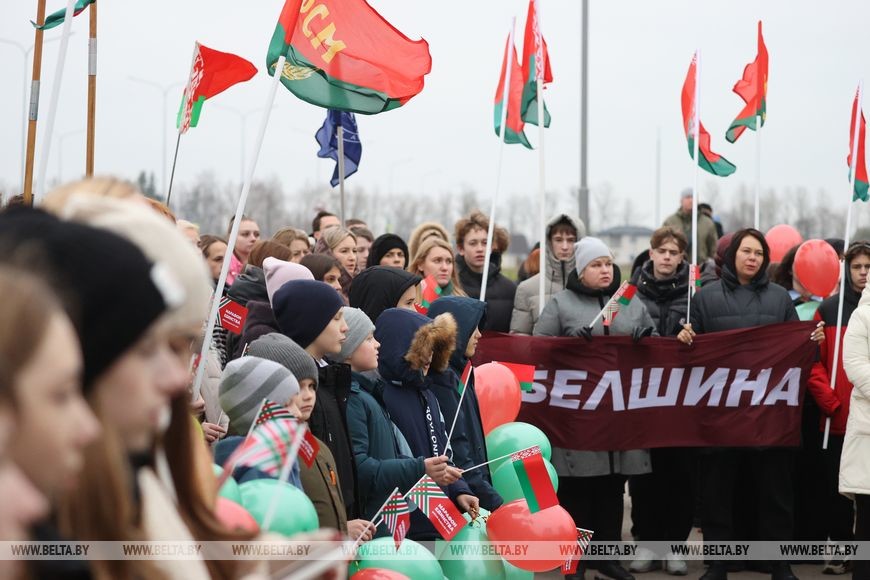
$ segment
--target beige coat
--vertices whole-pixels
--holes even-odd
[[[846,373],[853,386],[839,473],[839,492],[850,497],[854,494],[870,495],[870,291],[870,284],[863,292],[857,308],[852,315],[844,337],[843,350],[843,362]]]

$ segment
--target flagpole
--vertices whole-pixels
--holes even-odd
[[[290,475],[292,467],[298,457],[298,453],[306,432],[308,428],[306,423],[299,422],[297,426],[289,451],[278,477],[278,482],[286,482]],[[263,521],[262,529],[268,530],[273,519],[278,505],[278,495],[273,488],[271,500]]]
[[[545,166],[544,143],[545,115],[543,95],[544,70],[543,51],[543,45],[540,30],[541,23],[540,6],[538,0],[534,0],[536,43],[536,63],[535,67],[539,144],[539,231],[540,235],[539,268],[539,315],[543,312],[545,304],[546,253],[547,249],[545,205],[546,198],[545,189]]]
[[[95,121],[96,99],[97,59],[97,3],[95,2],[89,5],[89,26],[90,30],[88,44],[88,87],[87,120],[86,163],[85,174],[86,178],[93,176],[94,170],[95,142]]]
[[[691,267],[697,266],[697,252],[698,230],[697,226],[698,216],[698,188],[700,168],[700,153],[699,149],[700,141],[700,75],[701,65],[700,48],[696,52],[695,83],[695,89],[693,113],[694,135],[694,179],[692,205],[692,260]],[[687,293],[687,307],[686,322],[690,325],[691,317],[691,303],[694,287],[690,284]]]
[[[620,297],[629,283],[626,279],[621,284],[617,290],[610,298],[589,325],[589,329],[595,326],[594,325],[604,314],[607,310],[610,305]]]
[[[487,234],[487,240],[485,260],[482,275],[481,288],[479,298],[481,302],[485,302],[487,281],[489,272],[495,223],[495,215],[501,177],[506,130],[506,123],[509,106],[508,98],[514,49],[514,31],[516,18],[512,17],[506,51],[504,84],[502,94],[502,102],[503,108],[502,112],[499,138],[500,142],[497,166],[496,186],[493,194]]]
[[[44,194],[46,177],[56,113],[69,39],[76,0],[67,0],[66,8],[57,62],[55,72],[44,133],[44,143],[41,153],[37,175],[33,202]]]
[[[241,191],[228,241],[228,245],[213,298],[200,354],[200,360],[205,361],[207,356],[216,322],[220,303],[229,270],[231,258],[234,250],[242,217],[253,179],[260,151],[263,143],[278,85],[283,72],[286,56],[282,54],[277,61],[274,76],[267,97],[262,119],[247,176]],[[194,401],[200,396],[202,382],[206,364],[200,364],[197,369],[192,394]]]
[[[165,205],[169,208],[170,204],[171,195],[178,155],[180,143],[182,133],[179,127],[173,160],[167,192],[166,197]]]
[[[756,126],[756,180],[755,195],[754,228],[759,231],[760,228],[760,201],[761,179],[761,116],[757,114],[755,118]]]
[[[345,170],[344,147],[344,132],[343,127],[341,124],[341,115],[339,115],[339,123],[337,129],[338,153],[339,191],[340,189],[340,218],[342,225],[346,222],[345,206]]]
[[[376,530],[380,523],[380,519],[378,517],[382,512],[390,501],[395,493],[399,491],[399,487],[395,487],[389,494],[387,499],[377,511],[373,515],[371,521],[371,527]],[[351,549],[351,553],[354,553],[366,531],[365,528],[354,542]]]
[[[856,177],[857,155],[861,124],[862,106],[863,81],[860,80],[856,97],[857,103],[853,119],[854,127],[854,133],[851,152],[850,181],[846,223],[846,229],[844,235],[844,248],[848,249],[850,241],[850,236],[854,189]],[[834,371],[831,380],[831,390],[835,392],[837,380],[841,342],[841,334],[844,300],[844,292],[846,281],[846,268],[845,259],[840,259],[840,278],[837,317],[834,348],[833,367]],[[828,446],[831,422],[831,417],[826,417],[822,448],[826,450]]]
[[[529,447],[515,451],[487,461],[473,466],[467,469],[462,470],[463,474],[500,460],[508,458],[517,453],[531,449],[536,446],[529,446]]]
[[[44,31],[40,28],[45,22],[45,0],[37,0],[37,13],[34,46],[29,110],[28,117],[27,143],[25,157],[25,167],[23,189],[23,200],[26,205],[32,205],[33,170],[35,151],[41,71],[43,40]]]
[[[454,430],[457,423],[458,418],[461,408],[462,403],[465,397],[466,393],[471,386],[470,384],[466,384],[461,394],[453,420],[448,434],[447,441],[447,447],[452,450],[451,441]],[[473,366],[471,373],[469,377],[469,383],[473,382]]]

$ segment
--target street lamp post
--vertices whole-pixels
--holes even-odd
[[[26,128],[29,110],[27,90],[28,82],[28,63],[31,54],[34,49],[33,44],[26,48],[21,44],[15,41],[3,38],[0,38],[0,43],[16,47],[20,51],[23,61],[22,103],[21,108],[24,112],[21,118],[21,152],[20,189],[19,193],[23,192],[26,167]],[[56,37],[43,41],[44,44],[59,40],[60,37]],[[74,35],[71,31],[70,36]]]
[[[128,80],[149,86],[161,92],[162,96],[161,103],[162,111],[161,115],[162,139],[162,171],[161,192],[165,193],[168,185],[166,171],[167,173],[167,124],[168,120],[167,115],[166,99],[170,91],[186,84],[185,82],[178,82],[167,85],[162,84],[137,77],[129,76]]]

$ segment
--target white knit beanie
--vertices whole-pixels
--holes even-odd
[[[611,251],[605,243],[598,238],[587,236],[575,244],[574,248],[577,276],[581,276],[584,269],[594,260],[603,257],[613,258]]]

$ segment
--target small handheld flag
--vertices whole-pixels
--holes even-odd
[[[410,508],[405,498],[396,488],[382,510],[382,516],[393,537],[397,551],[398,550],[410,527]]]
[[[574,552],[562,566],[561,570],[563,575],[570,575],[576,573],[580,559],[581,559],[590,543],[594,533],[593,531],[580,528],[576,528],[578,536],[577,539],[577,545]]]
[[[284,406],[266,399],[262,405],[258,416],[255,422],[255,426],[259,425],[267,421],[281,419],[294,419],[292,413]]]
[[[533,448],[514,453],[511,458],[519,482],[531,514],[559,504],[558,499],[539,447],[535,445]]]
[[[443,291],[433,275],[429,275],[420,283],[421,300],[420,304],[415,306],[416,310],[422,314],[426,315],[433,302],[440,297]]]
[[[449,541],[467,524],[457,508],[430,476],[424,475],[422,479],[406,493],[406,498],[417,506],[430,520],[445,541]]]
[[[512,363],[497,361],[502,365],[510,369],[516,377],[520,384],[521,390],[525,392],[531,392],[533,388],[535,365]]]
[[[604,312],[604,326],[610,326],[618,313],[622,306],[627,306],[633,298],[636,292],[636,286],[625,281],[620,286],[617,291],[605,307]]]

